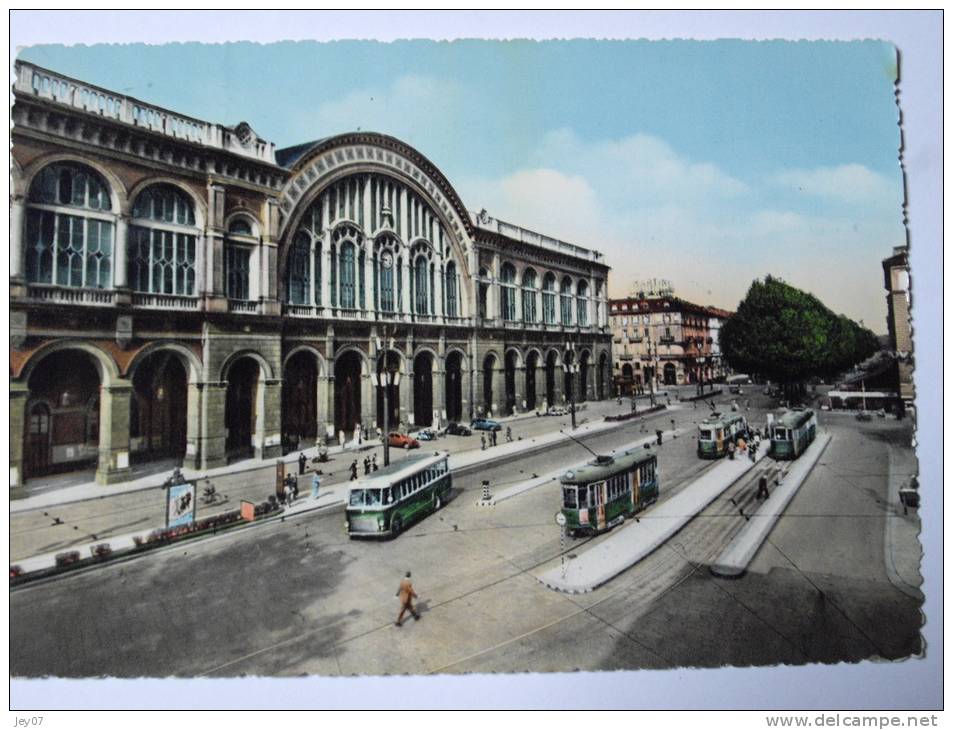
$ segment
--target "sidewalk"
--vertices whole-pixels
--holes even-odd
[[[537,579],[553,590],[574,593],[590,592],[642,560],[669,539],[702,510],[765,457],[769,449],[760,449],[755,463],[746,458],[724,460],[709,470],[673,497],[638,515],[640,521],[618,528],[605,539],[576,558],[536,575]]]
[[[570,439],[561,429],[538,436],[517,440],[484,450],[472,449],[450,454],[449,464],[452,471],[459,473],[477,469],[491,463],[510,460],[530,451],[536,451]],[[27,572],[54,567],[56,555],[63,552],[77,550],[82,557],[88,557],[95,545],[107,543],[114,552],[134,547],[136,537],[143,538],[163,525],[152,525],[146,529],[119,535],[109,535],[97,540],[74,545],[13,561]],[[302,484],[299,498],[292,506],[261,520],[270,521],[280,515],[285,518],[319,510],[326,511],[344,506],[352,483],[344,480],[333,484],[322,484],[317,500],[310,498],[310,481],[306,474]],[[573,433],[574,438],[581,438],[624,427],[632,422],[619,423],[600,421],[579,426]],[[132,491],[155,487],[155,481],[142,486],[136,485]],[[126,488],[115,493],[124,495],[132,490],[125,484]],[[288,463],[296,462],[297,458],[284,457]],[[271,463],[258,463],[254,468],[258,469]],[[77,488],[71,488],[71,497],[78,493]],[[237,503],[229,505],[229,509],[238,509]]]
[[[888,451],[888,477],[886,527],[885,534],[885,561],[888,577],[893,585],[907,595],[919,601],[924,600],[920,587],[923,581],[920,571],[922,548],[919,539],[921,524],[917,509],[910,508],[906,515],[899,499],[900,488],[909,486],[910,480],[918,471],[917,459],[913,447],[898,447],[891,444]]]
[[[771,485],[770,496],[760,504],[757,510],[709,568],[713,574],[724,577],[737,577],[743,574],[778,520],[783,514],[788,505],[810,473],[832,438],[831,434],[822,432],[811,445],[796,461],[778,464],[787,470],[779,486]]]

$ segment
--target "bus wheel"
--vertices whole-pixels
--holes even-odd
[[[434,506],[434,511],[439,510],[442,506],[442,501],[439,495],[435,495]]]
[[[393,516],[391,524],[391,529],[392,535],[396,537],[401,531],[402,527],[402,522],[399,516]]]

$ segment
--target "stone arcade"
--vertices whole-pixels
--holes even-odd
[[[373,133],[348,133],[278,151],[245,123],[231,127],[200,121],[19,61],[16,68],[11,189],[11,490],[19,497],[26,478],[95,466],[100,483],[122,481],[135,461],[170,459],[210,469],[244,457],[270,458],[286,450],[383,426],[383,394],[374,384],[376,372],[400,373],[390,391],[390,424],[403,430],[484,415],[501,416],[563,403],[571,386],[578,401],[610,397],[611,360],[606,298],[608,269],[602,254],[469,211],[445,177],[425,156],[395,138]]]

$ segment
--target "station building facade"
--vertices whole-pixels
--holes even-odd
[[[612,340],[608,329],[607,266],[602,254],[468,210],[445,176],[421,153],[394,137],[354,132],[278,150],[244,122],[232,127],[201,121],[19,61],[14,91],[11,187],[11,341],[10,480],[13,496],[21,496],[25,479],[94,466],[100,483],[120,482],[137,460],[180,459],[187,466],[210,469],[244,457],[270,458],[284,451],[383,427],[385,401],[391,428],[406,430],[484,415],[502,416],[565,402],[571,387],[578,401],[610,397]]]

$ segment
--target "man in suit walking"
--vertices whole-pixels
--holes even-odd
[[[405,614],[408,611],[413,615],[415,620],[419,620],[420,616],[413,604],[413,599],[417,597],[411,581],[411,572],[407,571],[406,576],[400,582],[397,595],[401,605],[401,609],[396,622],[397,627],[402,626],[402,622]]]

